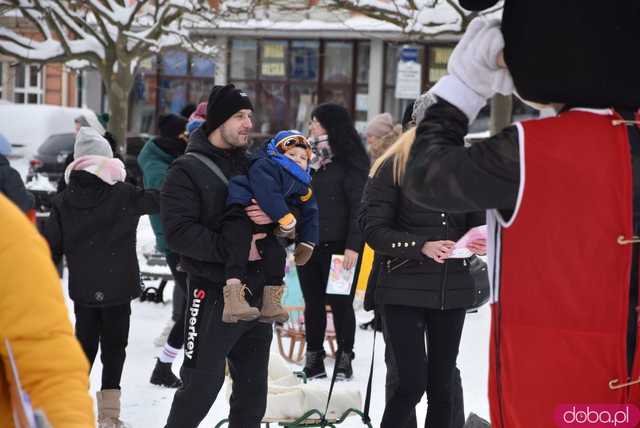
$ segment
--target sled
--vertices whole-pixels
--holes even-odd
[[[166,262],[165,255],[156,251],[154,246],[154,251],[143,252],[145,263],[140,263],[140,272],[142,293],[139,299],[141,302],[164,303],[163,293],[168,281],[172,281],[173,277]],[[158,286],[147,286],[144,281],[159,281]]]
[[[284,323],[275,325],[275,331],[277,339],[278,349],[281,356],[287,361],[294,364],[300,364],[304,361],[306,343],[305,338],[305,329],[302,314],[304,310],[304,306],[285,306],[290,316],[288,321]],[[327,319],[327,327],[325,335],[325,340],[329,345],[329,357],[335,358],[336,351],[337,347],[335,330],[331,319]],[[327,305],[327,316],[330,317],[331,311]]]
[[[286,363],[284,358],[276,353],[271,353],[269,359],[267,403],[261,424],[265,428],[285,427],[289,428],[316,427],[336,427],[346,420],[349,416],[356,415],[362,419],[363,426],[372,427],[366,411],[357,410],[362,407],[360,394],[359,390],[341,391],[334,401],[339,403],[330,405],[335,376],[327,394],[323,385],[309,384],[306,379],[298,378]],[[226,395],[229,400],[233,390],[232,381],[226,383]],[[229,423],[227,418],[215,424],[215,428],[221,428]]]
[[[140,271],[142,292],[139,298],[141,302],[164,303],[163,295],[167,282],[173,280],[173,276],[169,273],[164,273]],[[144,281],[156,281],[160,280],[158,286],[149,286],[145,285]]]
[[[297,419],[287,420],[280,420],[280,421],[265,419],[261,422],[264,428],[271,428],[272,426],[276,426],[288,428],[308,428],[312,427],[329,428],[335,428],[346,420],[352,414],[360,416],[363,425],[369,428],[373,428],[370,421],[360,410],[354,409],[349,409],[342,414],[339,419],[325,419],[321,411],[314,409],[308,411]],[[228,424],[228,419],[225,419],[216,424],[214,428],[221,428],[226,424]]]

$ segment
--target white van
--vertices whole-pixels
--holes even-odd
[[[50,105],[16,104],[0,104],[0,132],[12,145],[12,157],[24,157],[29,158],[35,154],[39,146],[50,136],[56,134],[75,133],[74,119],[81,115],[95,115],[94,111],[83,108],[75,108]]]

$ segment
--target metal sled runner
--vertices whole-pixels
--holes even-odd
[[[369,428],[373,428],[369,419],[361,411],[354,409],[349,409],[342,414],[341,417],[335,420],[327,420],[319,410],[314,409],[308,411],[298,418],[294,420],[279,421],[271,420],[263,420],[262,423],[265,428],[271,428],[273,424],[277,424],[276,426],[291,428],[306,428],[310,427],[331,428],[335,428],[347,419],[352,414],[358,415],[362,420],[363,425]],[[228,423],[228,419],[225,419],[216,424],[214,428],[221,428]]]

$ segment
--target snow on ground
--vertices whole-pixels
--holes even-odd
[[[122,382],[123,394],[122,418],[135,428],[163,426],[169,411],[175,390],[153,386],[148,381],[160,348],[153,346],[153,340],[164,327],[171,314],[171,304],[157,304],[136,301],[132,302],[132,316],[129,343]],[[477,313],[468,315],[464,329],[458,362],[462,378],[466,413],[473,412],[488,420],[489,412],[487,394],[488,356],[490,313],[487,305]],[[344,383],[339,383],[337,387],[359,388],[364,399],[371,358],[373,333],[356,328],[354,380]],[[376,346],[371,414],[374,427],[380,422],[384,408],[384,380],[386,368],[384,362],[384,342],[379,334]],[[211,428],[229,412],[225,392],[225,385],[207,417],[200,426]],[[147,216],[141,219],[138,234],[138,251],[143,264],[142,249],[153,245],[154,237]],[[100,386],[101,364],[98,356],[91,374],[91,384],[92,398]],[[11,159],[11,163],[25,178],[28,168],[28,159]],[[358,418],[352,417],[341,426],[346,428],[363,426]],[[417,407],[419,421],[423,420],[426,413],[426,397]],[[361,310],[356,313],[358,324],[369,320],[372,315]],[[173,283],[169,283],[164,293],[165,298],[170,299]],[[182,358],[182,354],[174,364],[174,372],[178,373]],[[333,363],[332,359],[326,359],[327,369],[331,374]],[[67,298],[70,317],[73,321],[73,309],[71,301]],[[274,335],[271,352],[278,352]],[[329,380],[313,381],[325,384],[328,391]],[[66,294],[66,269],[63,284]],[[292,370],[300,370],[299,366],[291,365]],[[159,270],[158,266],[145,270]]]
[[[136,301],[132,302],[132,313],[129,343],[122,381],[122,418],[135,428],[164,426],[175,390],[154,386],[149,383],[149,378],[155,362],[155,358],[161,348],[153,346],[153,340],[163,328],[171,315],[171,305]],[[486,305],[477,313],[467,315],[458,361],[462,378],[466,413],[473,412],[488,420],[489,412],[486,386],[488,370],[488,347],[490,312]],[[354,380],[338,384],[337,388],[356,388],[360,390],[364,401],[372,351],[373,333],[356,328]],[[384,379],[385,375],[384,352],[384,342],[379,334],[375,352],[375,362],[371,414],[374,427],[379,424],[384,410]],[[225,384],[211,410],[200,426],[212,428],[229,413]],[[154,240],[148,217],[142,217],[138,233],[138,252]],[[95,391],[100,388],[102,364],[97,356],[91,375],[91,393],[95,401]],[[362,426],[359,418],[353,416],[340,426],[345,428]],[[424,419],[426,412],[426,398],[417,407],[419,421]],[[370,313],[357,311],[357,324],[370,320]],[[174,364],[174,372],[178,373],[182,360],[182,354]],[[328,372],[332,373],[333,361],[327,358],[326,363]],[[171,298],[171,283],[164,292],[165,299]],[[71,301],[67,298],[70,316],[73,321],[73,309]],[[315,380],[325,385],[328,391],[330,380]],[[271,352],[277,352],[275,334]],[[299,366],[291,365],[291,370],[300,370]],[[64,283],[65,293],[67,276],[65,271]]]

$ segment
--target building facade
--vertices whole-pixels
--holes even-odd
[[[130,96],[129,131],[132,135],[155,134],[159,114],[178,113],[187,105],[205,101],[213,85],[231,83],[245,90],[251,97],[256,108],[254,131],[257,136],[268,136],[282,129],[306,129],[312,109],[321,102],[334,102],[344,105],[351,113],[359,130],[363,131],[371,117],[381,112],[389,112],[399,122],[406,106],[445,74],[447,62],[458,37],[450,35],[434,37],[419,41],[411,40],[393,25],[345,12],[328,11],[317,6],[302,10],[276,13],[267,11],[257,20],[219,23],[211,28],[200,28],[195,35],[209,39],[219,48],[216,57],[201,57],[179,49],[164,52],[141,63],[138,68]],[[99,72],[90,70],[73,72],[58,64],[39,66],[21,63],[0,56],[0,100],[19,103],[42,103],[90,108],[98,112],[109,112]],[[487,128],[488,108],[472,127],[472,131],[481,131]],[[516,114],[532,115],[522,104],[515,102]]]
[[[254,130],[258,133],[267,135],[286,128],[304,129],[314,106],[323,102],[335,102],[343,105],[352,113],[358,128],[362,130],[373,115],[385,111],[390,113],[399,120],[407,104],[436,81],[446,70],[446,63],[455,41],[432,43],[407,43],[391,37],[387,40],[346,29],[328,34],[316,30],[278,31],[253,29],[217,30],[211,32],[221,50],[215,59],[199,58],[180,51],[168,52],[144,64],[137,75],[131,101],[132,108],[131,125],[134,132],[152,132],[157,115],[170,112],[177,113],[187,104],[205,101],[212,85],[231,83],[245,90],[254,101],[256,109]],[[398,68],[405,50],[415,52],[415,60],[420,66],[415,94],[397,94]]]

